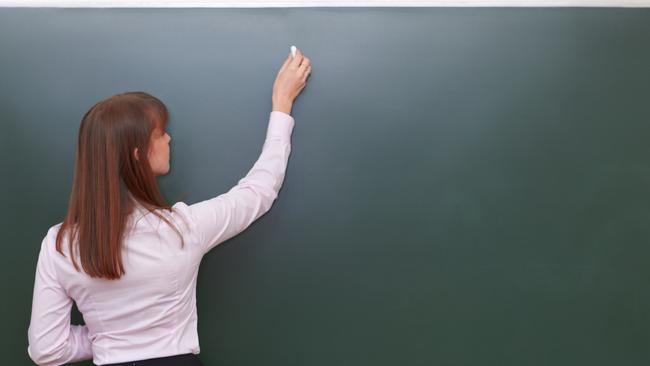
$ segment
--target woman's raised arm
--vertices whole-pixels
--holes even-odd
[[[290,114],[294,100],[304,88],[311,69],[310,60],[298,51],[294,57],[290,54],[280,69],[273,87],[273,110],[270,114],[266,137],[260,156],[246,176],[240,180],[237,185],[222,195],[188,206],[190,216],[201,245],[205,253],[218,244],[240,233],[270,209],[283,183],[291,148],[291,134],[295,123]]]

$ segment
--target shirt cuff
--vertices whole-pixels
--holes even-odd
[[[295,122],[292,116],[283,112],[277,111],[272,111],[270,114],[270,118],[268,127],[267,132],[266,139],[279,139],[285,141],[290,141],[291,135]]]

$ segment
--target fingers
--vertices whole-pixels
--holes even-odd
[[[304,58],[302,62],[299,67],[299,69],[305,69],[311,65],[311,62],[309,58],[305,57]]]
[[[299,73],[301,76],[301,80],[302,82],[306,82],[306,81],[309,76],[311,72],[311,65],[308,65],[305,67],[304,68],[302,64],[301,67],[299,69]]]
[[[297,73],[301,78],[303,82],[307,79],[311,71],[311,61],[309,58],[305,57],[299,49],[296,50],[296,55],[293,57],[290,51],[289,54],[286,60],[285,60],[278,73],[282,73],[284,71],[288,68],[291,68],[297,71]]]
[[[302,81],[305,82],[308,78],[311,72],[311,66],[309,66],[306,70],[304,74],[303,73]]]
[[[304,57],[302,53],[299,49],[298,49],[297,48],[295,57],[293,57],[293,59],[290,64],[293,68],[298,68],[303,60]]]
[[[311,61],[309,58],[305,57],[303,57],[302,61],[298,68],[299,74],[303,75],[304,73],[305,75],[309,73],[311,69]]]
[[[298,70],[299,75],[301,75],[301,81],[304,83],[307,79],[310,74],[311,70],[311,62],[309,58],[305,57]]]
[[[278,73],[280,73],[284,71],[290,64],[292,60],[292,57],[291,52],[290,52],[286,60],[285,60]]]

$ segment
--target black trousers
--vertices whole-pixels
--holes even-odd
[[[195,355],[191,353],[186,354],[143,360],[128,362],[111,364],[103,365],[104,366],[203,366],[199,358]]]

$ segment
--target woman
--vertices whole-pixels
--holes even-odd
[[[161,196],[155,177],[169,172],[169,136],[165,131],[167,120],[167,108],[155,97],[139,92],[119,94],[99,102],[84,115],[80,127],[74,181],[67,214],[63,222],[50,228],[42,243],[36,270],[31,320],[28,332],[30,358],[39,365],[58,365],[92,358],[97,365],[118,364],[139,365],[200,365],[195,296],[197,273],[202,256],[215,246],[239,233],[270,209],[282,184],[290,151],[290,137],[295,122],[290,115],[294,100],[304,87],[311,70],[310,60],[298,51],[295,56],[289,55],[277,74],[272,93],[273,106],[261,155],[247,175],[226,194],[192,205],[179,202],[170,207]],[[70,313],[73,299],[84,318],[86,325],[70,325]]]

